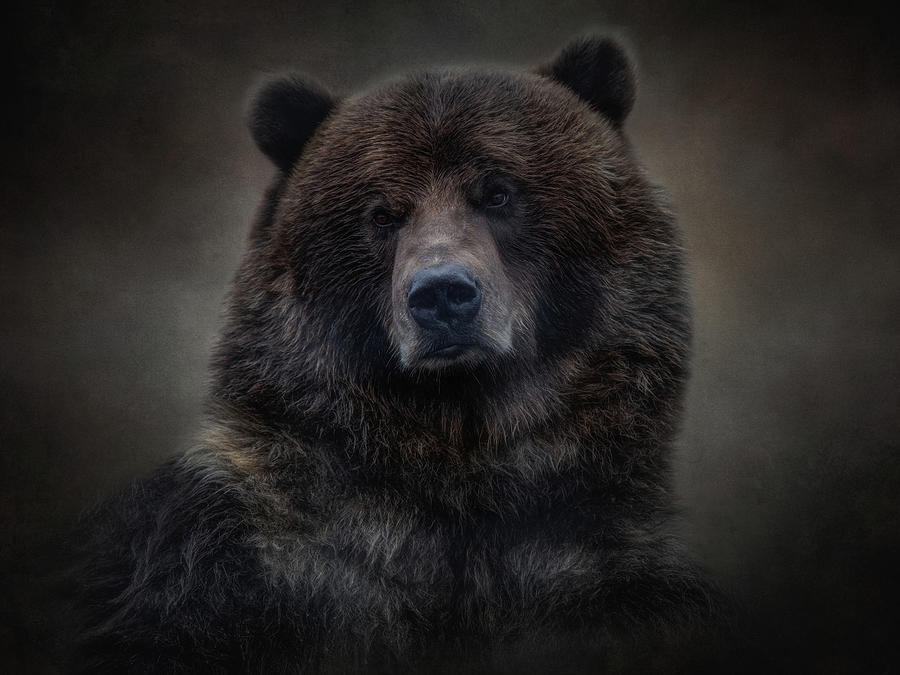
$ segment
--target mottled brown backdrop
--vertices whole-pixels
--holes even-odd
[[[273,171],[245,133],[246,91],[267,74],[295,67],[341,93],[429,63],[492,63],[525,68],[548,57],[572,36],[593,29],[612,30],[631,44],[640,65],[639,98],[627,128],[651,175],[668,189],[686,233],[696,317],[695,356],[677,465],[688,540],[697,554],[746,607],[754,649],[768,652],[779,667],[822,672],[886,672],[898,658],[900,582],[900,266],[900,50],[889,5],[686,2],[507,1],[257,2],[228,0],[119,2],[48,0],[7,5],[3,46],[8,75],[3,84],[3,175],[0,205],[0,656],[16,671],[53,672],[46,641],[65,606],[51,572],[60,559],[58,535],[85,505],[189,445],[199,420],[208,354],[221,321],[223,299],[257,202]]]

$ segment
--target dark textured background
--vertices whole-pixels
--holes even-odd
[[[59,587],[43,582],[60,557],[56,536],[83,506],[189,444],[198,424],[208,353],[217,331],[224,293],[239,257],[250,219],[272,171],[253,147],[242,122],[247,90],[266,74],[290,67],[313,74],[332,89],[346,92],[414,66],[471,62],[531,66],[586,29],[611,29],[627,38],[640,61],[640,96],[627,128],[652,176],[669,190],[686,233],[696,311],[694,370],[679,447],[678,480],[691,548],[747,607],[753,650],[770,654],[778,667],[821,672],[885,672],[897,658],[900,557],[900,238],[900,54],[890,13],[877,7],[715,2],[502,2],[258,3],[234,1],[116,3],[46,0],[6,11],[3,146],[0,236],[0,558],[0,652],[16,672],[49,670],[44,641],[62,607]]]

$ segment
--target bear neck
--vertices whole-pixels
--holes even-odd
[[[468,387],[447,382],[411,387],[407,377],[387,375],[366,381],[328,381],[309,372],[293,379],[290,391],[255,377],[245,381],[234,379],[234,369],[226,369],[217,380],[209,408],[213,423],[237,430],[255,464],[266,467],[284,461],[299,471],[310,470],[295,455],[344,465],[336,474],[355,475],[354,480],[388,481],[402,489],[425,490],[431,499],[467,493],[457,485],[451,490],[449,484],[467,477],[485,489],[471,488],[473,500],[490,502],[497,475],[571,476],[567,489],[571,497],[587,483],[609,490],[611,482],[640,480],[653,494],[668,492],[668,446],[676,425],[684,375],[678,361],[670,358],[641,359],[623,350],[597,351],[576,365],[565,368],[550,360],[541,371],[519,372],[490,387]],[[276,420],[277,438],[264,429]]]

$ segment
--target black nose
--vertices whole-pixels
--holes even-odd
[[[410,313],[419,325],[426,329],[451,330],[456,331],[468,325],[478,313],[481,303],[481,290],[463,265],[456,263],[452,263],[421,269],[415,272],[412,278],[407,300]]]

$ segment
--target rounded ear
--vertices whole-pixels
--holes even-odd
[[[291,75],[277,78],[265,84],[256,94],[250,109],[249,120],[250,131],[258,147],[280,170],[287,172],[298,159],[304,147],[315,131],[335,106],[335,99],[320,86]]]
[[[614,40],[596,35],[576,40],[567,45],[551,63],[536,68],[537,73],[553,79],[569,88],[612,122],[617,127],[621,126],[632,107],[635,96],[635,77],[633,67],[624,49]]]

